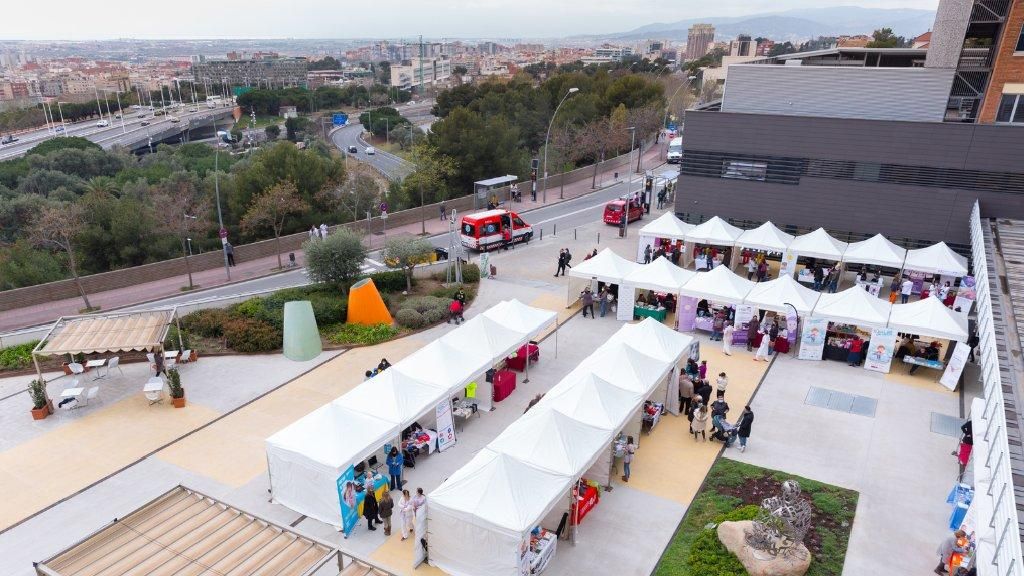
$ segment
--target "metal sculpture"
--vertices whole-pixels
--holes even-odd
[[[807,555],[807,549],[801,545],[806,534],[810,528],[811,512],[810,504],[801,497],[801,486],[796,480],[788,480],[782,483],[782,495],[763,499],[759,515],[753,522],[751,529],[745,532],[745,541],[752,548],[785,558],[804,559]]]

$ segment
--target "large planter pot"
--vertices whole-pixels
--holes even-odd
[[[34,408],[30,411],[34,420],[41,420],[46,418],[50,413],[47,406],[42,407],[38,409]]]
[[[184,392],[183,391],[182,397],[178,398],[172,398],[172,405],[176,408],[181,408],[185,407],[186,403]]]

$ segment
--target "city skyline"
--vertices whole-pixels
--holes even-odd
[[[439,6],[399,0],[383,11],[370,4],[347,7],[343,13],[327,0],[305,0],[282,12],[278,3],[267,0],[254,0],[242,11],[233,4],[201,3],[195,0],[185,0],[160,11],[166,13],[156,19],[150,11],[126,11],[112,15],[98,11],[83,11],[69,0],[55,0],[47,6],[56,13],[75,14],[75,18],[49,19],[41,17],[37,8],[20,2],[5,7],[4,24],[0,24],[0,40],[100,40],[122,38],[153,39],[197,39],[368,38],[424,35],[436,38],[549,38],[620,33],[649,24],[695,18],[733,17],[800,9],[851,6],[850,0],[726,0],[710,5],[689,0],[678,1],[666,0],[593,0],[583,14],[575,2],[548,2],[541,0],[453,0]],[[939,0],[860,0],[855,6],[863,8],[902,8],[934,10]]]

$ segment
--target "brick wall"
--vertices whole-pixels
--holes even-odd
[[[1010,83],[1024,83],[1024,53],[1015,53],[1015,48],[1024,27],[1024,0],[1014,0],[1006,21],[1000,35],[998,50],[993,63],[993,69],[980,114],[978,119],[979,123],[994,123],[1005,84]]]

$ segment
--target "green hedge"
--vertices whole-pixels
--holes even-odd
[[[22,369],[31,366],[32,362],[32,351],[40,341],[36,340],[31,342],[0,349],[0,368],[9,369]]]
[[[733,521],[752,520],[757,517],[760,507],[753,505],[741,507],[726,514],[716,517],[713,523],[714,528],[707,527],[696,537],[691,545],[687,562],[691,573],[703,576],[732,576],[738,574],[744,574],[745,570],[738,558],[727,549],[719,540],[717,534],[717,525],[726,521]]]
[[[182,327],[184,331],[208,338],[218,338],[223,336],[223,324],[231,318],[226,310],[217,308],[213,308],[194,311],[186,315],[181,318]]]
[[[223,325],[223,332],[227,345],[234,350],[245,353],[267,352],[279,349],[282,345],[282,333],[268,322],[250,318],[231,318]]]
[[[371,345],[381,343],[394,338],[398,333],[398,328],[385,324],[377,324],[368,326],[356,324],[343,324],[336,327],[325,336],[331,343],[352,345],[356,344]]]
[[[422,314],[414,309],[408,308],[404,308],[397,311],[395,315],[395,321],[401,326],[412,329],[417,329],[423,327],[426,323]]]
[[[388,271],[371,274],[368,277],[372,279],[379,292],[387,292],[400,293],[406,290],[406,281],[404,272],[400,270],[396,271]],[[413,282],[415,285],[415,278]]]
[[[478,264],[465,264],[462,269],[463,282],[466,284],[475,284],[480,282],[480,270]]]

